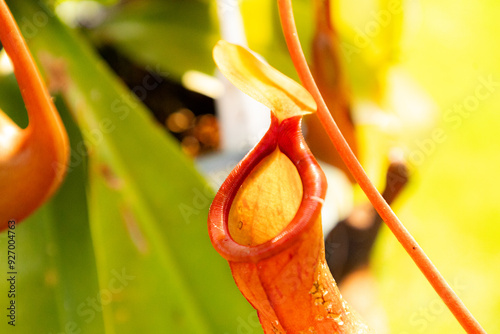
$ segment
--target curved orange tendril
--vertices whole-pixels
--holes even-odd
[[[0,198],[0,232],[6,228],[9,220],[19,221],[25,218],[49,198],[53,194],[60,184],[66,171],[69,150],[67,134],[45,85],[16,23],[4,0],[0,0],[0,39],[14,66],[14,70],[29,117],[29,124],[26,129],[21,129],[6,115],[0,109],[0,189],[3,194]]]
[[[467,333],[486,333],[479,323],[452,289],[441,274],[398,218],[370,180],[341,133],[331,115],[321,95],[308,67],[298,36],[294,18],[291,0],[277,0],[284,34],[292,60],[302,83],[314,98],[318,106],[317,114],[334,145],[352,174],[379,214],[435,290]]]

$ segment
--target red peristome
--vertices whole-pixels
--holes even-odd
[[[270,128],[265,135],[252,151],[238,164],[225,181],[219,190],[211,206],[209,214],[209,234],[215,249],[226,259],[230,261],[246,262],[250,261],[254,262],[273,255],[287,247],[301,236],[302,232],[312,224],[311,219],[319,215],[322,203],[326,190],[326,180],[324,174],[307,147],[300,131],[301,116],[292,117],[279,123],[277,118],[273,114]],[[294,218],[283,232],[271,240],[260,245],[251,247],[240,245],[233,240],[228,232],[227,221],[232,202],[241,185],[254,168],[261,160],[274,151],[278,147],[287,156],[296,167],[302,180],[304,192],[302,202]]]
[[[261,323],[266,333],[368,333],[368,329],[349,308],[341,296],[324,259],[324,248],[320,213],[326,190],[326,180],[324,174],[307,147],[300,131],[301,116],[292,117],[279,123],[276,117],[272,116],[271,126],[266,134],[256,147],[241,161],[226,180],[215,197],[209,212],[209,234],[215,249],[229,262],[233,276],[241,292],[258,312]],[[228,230],[228,217],[233,200],[245,179],[262,160],[277,148],[286,155],[296,167],[301,179],[303,188],[303,198],[298,210],[294,217],[284,230],[271,240],[256,246],[247,246],[239,244],[232,239]]]

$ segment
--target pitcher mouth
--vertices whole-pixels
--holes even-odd
[[[236,262],[256,262],[274,255],[291,246],[300,239],[302,234],[308,229],[313,226],[320,214],[326,190],[326,180],[324,174],[307,147],[300,130],[301,116],[292,117],[279,122],[276,116],[271,115],[271,126],[263,138],[254,148],[234,169],[219,190],[211,206],[208,217],[209,225],[209,234],[215,248],[226,260]],[[273,238],[260,244],[251,246],[243,245],[237,242],[232,238],[228,227],[229,213],[239,189],[245,180],[259,163],[278,149],[294,164],[302,183],[303,194],[301,202],[295,214],[289,223]]]

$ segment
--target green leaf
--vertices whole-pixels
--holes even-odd
[[[4,111],[16,124],[22,128],[25,128],[28,124],[28,118],[26,109],[20,92],[14,74],[7,75],[0,75],[0,109]]]
[[[227,264],[212,248],[207,234],[206,217],[213,193],[188,159],[181,152],[177,144],[151,117],[140,102],[120,83],[81,37],[68,29],[47,12],[49,21],[28,43],[41,62],[51,83],[62,83],[62,93],[82,132],[89,151],[89,188],[88,192],[91,228],[97,262],[101,291],[105,290],[102,301],[106,333],[233,333],[255,313],[236,288]],[[31,17],[42,9],[33,1],[21,5],[11,3],[17,17]],[[163,79],[152,74],[147,80],[150,85],[142,87],[147,92]],[[258,333],[261,328],[252,321],[252,325]]]
[[[7,263],[8,232],[0,233],[0,260],[2,275],[0,282],[1,297],[0,304],[4,311],[13,299],[16,307],[15,333],[65,333],[79,330],[84,333],[104,333],[103,319],[100,313],[94,311],[92,319],[83,316],[83,312],[91,308],[87,304],[89,298],[95,298],[99,292],[95,259],[88,221],[85,185],[86,181],[84,156],[78,160],[72,159],[75,163],[71,172],[67,176],[62,186],[52,199],[29,218],[16,226],[14,230],[15,250],[15,298],[9,298],[8,293],[11,289],[7,278],[11,276],[6,274],[8,270]],[[20,125],[26,125],[26,113],[20,93],[13,75],[0,78],[0,107]],[[81,139],[78,129],[73,122],[64,106],[57,105],[69,134],[73,152]],[[13,327],[8,324],[5,315],[0,323],[0,332],[5,333],[13,332]],[[8,188],[1,191],[8,193]]]
[[[195,0],[176,1],[168,0],[142,0],[140,1],[131,1],[117,8],[95,32],[94,37],[101,43],[108,43],[112,45],[136,62],[144,66],[158,66],[174,78],[179,80],[187,70],[196,70],[212,75],[215,69],[210,52],[218,39],[217,23],[211,17],[209,3]]]
[[[100,3],[104,5],[113,5],[119,2],[119,0],[91,0],[91,1]],[[57,0],[55,1],[59,4],[65,2],[72,2],[89,1],[87,0]]]

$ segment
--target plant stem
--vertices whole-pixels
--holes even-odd
[[[279,10],[284,34],[291,57],[300,78],[304,86],[313,96],[318,106],[318,116],[334,145],[352,174],[379,214],[435,290],[467,333],[486,333],[485,331],[449,285],[396,215],[372,183],[347,143],[332,117],[318,89],[310,71],[299,41],[294,19],[291,0],[278,0]]]
[[[69,154],[69,143],[66,131],[28,48],[14,19],[4,0],[0,0],[0,40],[12,62],[14,69],[14,73],[28,113],[29,123],[25,129],[21,129],[14,124],[7,115],[0,111],[0,135],[7,125],[11,135],[0,155],[0,189],[11,189],[11,193],[7,196],[0,198],[0,231],[6,228],[7,221],[13,219],[19,222],[25,218],[50,197],[60,185],[67,170]]]
[[[37,127],[42,128],[52,127],[59,132],[63,131],[60,124],[59,116],[53,105],[52,100],[47,90],[36,65],[16,23],[4,0],[0,0],[0,38],[13,64],[16,76],[23,98],[25,102],[29,118],[29,128]],[[40,125],[35,126],[35,123]]]

